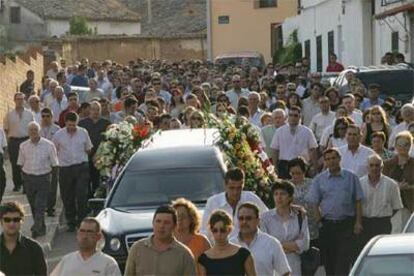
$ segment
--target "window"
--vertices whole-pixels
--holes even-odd
[[[329,33],[328,31],[328,55],[335,52],[334,45],[334,31],[330,31]]]
[[[399,2],[402,2],[402,0],[382,0],[381,2],[381,6],[385,6]]]
[[[391,48],[392,52],[398,52],[399,50],[399,34],[398,32],[394,32],[392,33],[391,42]]]
[[[310,40],[306,40],[304,43],[304,56],[310,60],[311,52],[311,47]]]
[[[277,0],[259,0],[255,1],[255,8],[262,8],[277,7]]]
[[[320,35],[316,37],[316,47],[317,51],[316,54],[317,70],[318,72],[322,72],[323,57],[322,56],[322,36]]]
[[[229,16],[223,15],[225,16],[218,16],[218,24],[229,24],[230,19]]]
[[[282,25],[277,23],[273,23],[272,25],[271,23],[271,55],[274,56],[278,50],[280,50],[283,46],[283,38]]]
[[[10,7],[10,23],[17,24],[21,23],[20,8],[21,7]]]

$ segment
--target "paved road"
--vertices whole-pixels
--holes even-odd
[[[67,232],[63,229],[61,230],[60,230],[54,241],[52,250],[48,252],[46,257],[47,257],[48,268],[49,272],[52,272],[54,268],[58,263],[63,256],[69,253],[77,250],[76,239],[76,234]]]

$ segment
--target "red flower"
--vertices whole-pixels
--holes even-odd
[[[150,129],[149,127],[145,125],[140,125],[138,124],[134,126],[133,131],[133,135],[138,138],[145,139],[149,135]]]

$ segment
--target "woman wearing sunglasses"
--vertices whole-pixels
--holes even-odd
[[[400,212],[400,223],[394,223],[392,232],[395,233],[395,232],[399,233],[402,229],[407,221],[411,213],[414,212],[414,159],[409,156],[409,153],[413,143],[413,137],[409,131],[403,131],[396,136],[395,143],[396,156],[384,162],[383,174],[393,179],[399,183],[404,208]]]
[[[233,229],[232,220],[228,214],[221,210],[216,210],[211,216],[209,220],[210,230],[212,233],[214,240],[214,246],[202,254],[201,255],[198,260],[198,270],[200,275],[243,275],[254,276],[256,275],[253,258],[248,250],[238,246],[229,242],[229,235]]]

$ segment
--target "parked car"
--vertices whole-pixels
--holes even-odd
[[[398,106],[411,101],[414,95],[414,69],[406,64],[397,64],[399,65],[387,66],[379,66],[357,67],[351,67],[341,72],[333,84],[340,89],[348,84],[345,75],[349,70],[355,73],[356,77],[362,81],[367,88],[369,84],[376,83],[381,86],[381,93],[380,97],[384,98],[389,97],[394,97],[397,101]]]
[[[412,213],[403,230],[403,233],[414,233],[414,213]]]
[[[103,251],[115,258],[122,269],[125,265],[129,249],[135,241],[149,236],[152,232],[152,221],[155,210],[158,206],[169,203],[179,197],[184,197],[194,202],[202,212],[209,197],[223,191],[224,177],[226,167],[222,153],[214,144],[215,136],[218,130],[212,129],[186,129],[165,131],[155,136],[144,148],[139,150],[133,155],[117,178],[111,191],[106,199],[93,199],[89,201],[90,206],[95,212],[99,212],[96,217],[101,224],[104,237]]]
[[[362,251],[354,265],[349,275],[351,276],[358,275],[362,276],[367,275],[414,275],[414,234],[398,234],[394,235],[382,235],[372,238]]]
[[[214,61],[215,65],[223,66],[236,65],[241,65],[245,63],[245,62],[249,64],[250,66],[254,66],[258,68],[259,70],[263,70],[266,66],[264,58],[262,54],[258,52],[252,51],[244,51],[240,52],[234,52],[222,54],[217,56]]]

